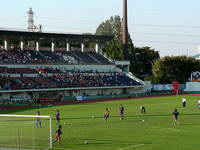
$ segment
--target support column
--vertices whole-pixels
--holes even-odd
[[[97,42],[95,46],[95,50],[98,54],[99,50],[99,46]]]
[[[70,49],[70,43],[67,42],[66,45],[66,50],[69,51]]]
[[[102,46],[103,48],[102,43],[99,43],[98,46],[98,53],[101,54],[102,54]]]
[[[84,45],[85,44],[81,43],[81,51],[84,52]]]
[[[7,50],[8,50],[7,41],[8,40],[4,40],[4,49]]]
[[[24,45],[23,41],[20,41],[20,48],[22,51],[24,47],[22,46]]]
[[[51,49],[53,53],[54,51],[54,49],[55,45],[53,41],[51,44]]]
[[[39,41],[37,41],[36,44],[36,50],[39,51]]]

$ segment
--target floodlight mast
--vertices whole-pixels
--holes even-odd
[[[34,22],[33,17],[34,13],[31,7],[27,13],[28,13],[28,31],[33,32],[34,32]]]
[[[28,24],[28,31],[31,32],[42,32],[43,28],[41,24],[37,25],[34,24],[34,13],[32,9],[31,7],[27,13],[28,15],[28,22],[27,20]]]
[[[123,32],[123,59],[125,60],[129,60],[128,49],[128,16],[127,18],[128,14],[127,0],[123,0],[123,30],[122,28]]]

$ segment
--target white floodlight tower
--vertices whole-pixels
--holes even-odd
[[[31,7],[27,13],[28,13],[28,31],[33,32],[34,32],[34,22],[33,17],[34,13]]]

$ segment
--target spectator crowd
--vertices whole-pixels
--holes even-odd
[[[38,68],[32,69],[28,68],[24,68],[24,73],[22,68],[0,68],[0,89],[3,90],[29,89],[55,88],[68,88],[89,87],[98,87],[119,86],[131,86],[140,85],[140,83],[128,77],[123,73],[112,72],[112,73],[93,72],[67,71],[62,71],[58,69],[48,68]],[[15,70],[14,74],[8,72],[11,70],[13,69]],[[20,75],[16,74],[16,73],[19,69],[20,71]],[[5,75],[5,70],[7,70],[6,74]],[[25,75],[30,74],[27,76]]]

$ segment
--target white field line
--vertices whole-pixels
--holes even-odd
[[[0,146],[0,150],[4,149],[5,150],[11,150],[11,149],[15,150],[19,149],[19,145],[0,145],[3,146],[3,148],[1,147]],[[25,147],[24,149],[22,145],[22,149],[20,146],[20,150],[33,150],[33,147],[31,146],[25,146]],[[39,147],[39,149],[43,149],[44,150],[48,148],[38,146],[34,147],[38,149]]]
[[[54,148],[53,146],[53,149],[60,150],[72,150],[72,149],[60,148]]]
[[[179,132],[181,132],[181,130],[172,128],[160,128],[162,129],[166,129],[173,130]]]
[[[31,118],[51,118],[51,116],[39,115],[18,115],[4,114],[0,114],[0,117],[18,117]]]
[[[53,149],[58,150],[74,150],[72,149],[60,148],[54,148],[53,146]]]
[[[155,129],[168,130],[180,132],[181,132],[183,131],[178,129],[172,128],[169,127],[169,128],[156,127],[153,128]]]
[[[126,147],[118,149],[120,150],[125,150],[131,148],[133,148],[145,145],[146,144],[139,144],[137,145],[128,146]]]

